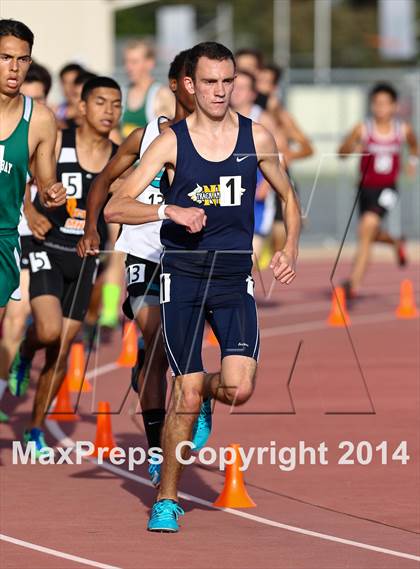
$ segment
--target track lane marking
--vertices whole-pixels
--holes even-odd
[[[4,534],[0,534],[0,538],[1,540],[12,544],[30,549],[53,556],[65,559],[100,569],[123,569],[120,567],[94,561],[57,550],[39,545],[9,536]]]

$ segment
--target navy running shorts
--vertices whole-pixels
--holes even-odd
[[[204,371],[201,353],[205,322],[209,323],[220,345],[221,358],[232,355],[246,356],[258,360],[259,350],[259,335],[257,309],[254,297],[254,282],[249,270],[244,272],[232,270],[232,264],[228,263],[225,271],[204,271],[200,274],[193,261],[196,257],[189,254],[190,262],[184,266],[178,254],[164,252],[161,259],[160,298],[162,328],[167,357],[175,376]]]

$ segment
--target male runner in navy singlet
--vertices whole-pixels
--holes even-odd
[[[163,333],[168,358],[175,376],[174,396],[168,411],[163,438],[164,459],[160,489],[147,527],[151,531],[179,531],[177,519],[183,512],[177,501],[177,486],[182,467],[176,456],[177,444],[191,439],[193,425],[202,400],[208,401],[213,398],[227,405],[241,405],[249,399],[254,389],[259,349],[259,334],[252,276],[252,240],[254,225],[253,217],[257,166],[283,200],[288,234],[284,250],[275,254],[271,262],[274,278],[287,285],[294,280],[300,228],[300,211],[295,195],[281,166],[275,142],[271,134],[263,127],[229,109],[229,105],[235,77],[235,63],[232,53],[224,46],[208,41],[192,48],[186,63],[185,83],[188,91],[195,95],[196,110],[187,118],[170,127],[152,143],[143,156],[139,166],[104,209],[107,221],[135,224],[165,219],[161,231],[162,244],[160,297]],[[220,373],[205,374],[201,358],[201,348],[205,319],[209,322],[220,344],[222,361]],[[166,183],[163,188],[166,205],[157,206],[140,203],[136,198],[162,168],[166,168]]]

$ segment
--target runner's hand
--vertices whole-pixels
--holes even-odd
[[[169,219],[178,224],[185,226],[189,233],[197,233],[201,231],[206,224],[207,217],[203,209],[194,207],[186,208],[170,205],[166,208],[165,212]]]
[[[296,255],[292,255],[284,251],[277,251],[274,255],[270,264],[270,268],[273,270],[273,274],[276,280],[277,280],[284,284],[290,284],[294,280],[296,275],[295,271],[296,261]]]
[[[25,213],[28,223],[29,227],[32,232],[34,237],[39,240],[44,240],[45,236],[52,227],[52,225],[48,219],[48,218],[43,215],[37,211],[33,204],[28,204],[25,208]]]
[[[85,227],[85,231],[83,237],[79,241],[77,245],[77,252],[80,257],[91,256],[99,255],[100,237],[96,227],[88,228]]]
[[[53,208],[58,207],[66,203],[66,191],[64,187],[61,182],[56,182],[44,191],[41,196],[41,200],[44,206],[48,208]]]

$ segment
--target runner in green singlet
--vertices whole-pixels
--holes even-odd
[[[31,170],[36,178],[41,199],[47,207],[54,207],[65,203],[66,195],[62,184],[57,184],[55,176],[55,156],[54,152],[57,130],[53,114],[43,105],[35,103],[28,97],[21,96],[19,91],[31,63],[31,53],[33,41],[33,34],[25,24],[14,20],[0,19],[0,26],[0,321],[2,320],[5,308],[10,298],[19,299],[20,248],[18,230],[21,208],[24,196],[27,173]]]
[[[165,86],[155,81],[152,75],[152,71],[155,65],[155,58],[153,46],[146,40],[134,40],[127,44],[124,55],[125,70],[130,81],[130,86],[127,93],[126,101],[124,106],[125,110],[121,122],[121,134],[125,138],[136,128],[142,128],[154,119],[161,115],[170,117],[174,117],[175,107],[175,100],[171,91]]]

